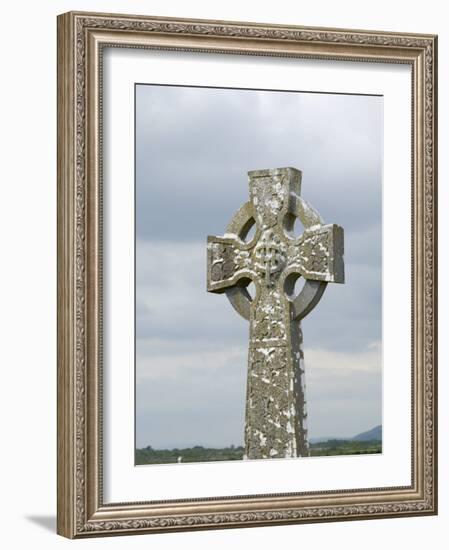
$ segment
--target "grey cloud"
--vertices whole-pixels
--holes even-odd
[[[326,436],[345,437],[352,436],[366,430],[367,426],[373,427],[382,423],[382,388],[380,372],[346,371],[336,369],[319,371],[308,368],[307,384],[309,428],[311,437],[321,437]]]
[[[175,344],[173,357],[166,354],[158,362],[158,357],[150,356],[143,359],[140,376],[137,386],[137,447],[150,444],[154,447],[164,448],[200,445],[219,446],[242,443],[243,437],[245,389],[245,371],[242,367],[246,353],[239,350],[236,353],[223,348],[203,352],[196,350],[186,351]],[[147,378],[144,371],[146,366],[151,375]]]
[[[196,239],[208,226],[213,231],[225,226],[232,214],[247,197],[246,173],[249,169],[292,165],[304,170],[303,194],[329,220],[344,220],[347,228],[359,228],[378,219],[380,205],[380,164],[381,148],[380,132],[381,98],[285,93],[140,86],[137,92],[139,115],[137,119],[137,180],[142,183],[137,188],[137,220],[139,236],[174,239],[173,230],[178,230],[177,238]],[[161,225],[170,215],[177,220],[177,224],[168,224],[160,231]]]
[[[205,242],[208,234],[222,234],[234,212],[248,199],[247,170],[294,165],[303,171],[302,196],[319,210],[327,223],[338,223],[345,228],[346,285],[329,285],[319,306],[304,321],[308,398],[312,435],[349,435],[379,423],[381,403],[381,371],[364,372],[365,352],[373,342],[381,341],[382,177],[382,98],[368,97],[148,86],[137,86],[136,169],[136,220],[137,242],[136,275],[137,389],[137,445],[180,446],[194,444],[223,445],[241,443],[244,412],[246,353],[228,355],[230,349],[247,350],[248,324],[238,316],[224,297],[206,293]],[[316,348],[329,354],[320,356],[326,372],[313,366]],[[149,371],[159,376],[151,380],[142,374]],[[361,368],[343,370],[349,362]],[[204,368],[195,368],[194,356]],[[173,378],[174,366],[183,366]],[[308,356],[312,362],[309,375]]]
[[[185,349],[179,342],[171,344],[171,353],[166,353],[168,342],[149,342],[155,353],[142,358],[137,387],[137,447],[151,445],[156,448],[179,447],[201,444],[207,446],[239,445],[243,443],[243,434],[245,405],[246,349],[223,347],[200,352],[189,346]],[[369,426],[381,423],[381,385],[379,352],[376,348],[360,353],[331,353],[311,348],[306,356],[306,376],[308,403],[308,424],[310,437],[332,436],[341,437],[354,435]],[[159,357],[157,349],[164,354]]]
[[[247,322],[240,318],[231,307],[225,296],[206,293],[206,256],[205,243],[148,242],[137,240],[137,291],[136,328],[138,343],[149,336],[188,341],[234,342],[247,344],[248,332]],[[338,350],[360,350],[381,337],[381,268],[362,261],[346,263],[346,285],[329,284],[319,306],[302,322],[306,337],[306,346],[318,346]]]

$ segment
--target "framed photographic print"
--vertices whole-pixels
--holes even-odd
[[[72,12],[58,17],[58,533],[73,539],[92,536],[435,514],[437,510],[436,360],[436,36],[427,35]]]

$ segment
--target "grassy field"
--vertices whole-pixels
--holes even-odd
[[[190,448],[157,450],[149,446],[145,448],[136,450],[135,459],[136,465],[153,464],[164,464],[182,462],[199,462],[222,461],[240,460],[243,458],[244,448],[240,446],[234,446],[223,448],[206,448],[201,446],[197,446]],[[382,452],[382,443],[378,440],[365,441],[343,440],[329,440],[323,442],[310,444],[310,456],[334,456],[343,455],[374,454]]]

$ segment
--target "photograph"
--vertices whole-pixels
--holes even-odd
[[[188,86],[139,83],[135,84],[135,416],[135,465],[374,454],[382,452],[382,232],[383,96],[372,95]]]

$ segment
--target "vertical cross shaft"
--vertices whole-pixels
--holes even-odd
[[[250,336],[248,364],[245,441],[246,455],[251,458],[286,457],[303,456],[308,455],[302,347],[302,334],[299,322],[292,319],[292,309],[280,290],[266,286],[264,281],[250,311]]]
[[[316,306],[329,282],[344,282],[343,249],[343,229],[336,225],[325,225],[318,213],[300,197],[301,173],[293,167],[249,172],[251,199],[236,214],[229,225],[225,237],[208,237],[208,291],[219,293],[225,292],[235,309],[250,322],[246,411],[245,444],[247,458],[257,458],[306,456],[308,452],[305,399],[304,368],[300,320]],[[297,216],[306,229],[301,237],[296,238],[291,231]],[[307,280],[299,296],[293,297],[294,284],[299,275]],[[252,279],[256,288],[256,295],[252,300],[245,287]],[[250,242],[243,242],[252,224],[256,224],[256,233]]]

